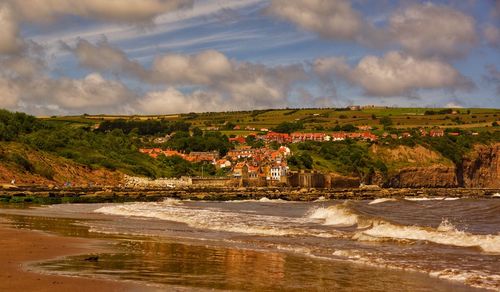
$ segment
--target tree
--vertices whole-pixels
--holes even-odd
[[[203,136],[203,132],[199,127],[195,127],[193,130],[193,136]]]
[[[394,124],[393,123],[392,119],[389,117],[385,116],[380,119],[380,124],[384,126],[384,128],[387,128]]]
[[[245,138],[245,142],[249,145],[253,144],[255,142],[256,138],[254,135],[249,135]]]
[[[279,124],[273,129],[275,132],[282,133],[290,133],[299,130],[304,129],[304,125],[302,122],[298,121],[299,122],[283,122]]]
[[[342,132],[343,131],[348,132],[353,132],[357,130],[357,127],[353,126],[355,125],[350,124],[346,124],[341,127]]]
[[[299,169],[312,169],[313,164],[313,160],[309,153],[305,152],[302,153],[297,155],[295,155],[291,156],[288,160],[288,162],[290,165],[295,167]]]

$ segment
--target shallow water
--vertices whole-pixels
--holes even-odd
[[[21,214],[10,217],[18,226],[51,231],[73,236],[96,237],[111,237],[117,240],[116,253],[99,255],[99,262],[85,262],[82,256],[44,263],[41,267],[53,271],[110,277],[192,288],[243,290],[315,290],[386,291],[468,291],[474,288],[500,289],[500,199],[465,199],[453,200],[442,198],[437,200],[398,200],[302,202],[271,201],[203,202],[167,200],[162,202],[88,205],[61,205],[25,210],[2,210],[2,213]],[[73,220],[55,219],[50,217],[73,218]]]

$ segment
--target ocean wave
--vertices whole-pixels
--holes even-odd
[[[258,200],[259,202],[274,203],[284,203],[289,202],[282,199],[270,199],[266,197],[264,197]]]
[[[254,199],[238,200],[234,200],[224,201],[227,203],[245,203],[249,202],[264,203],[294,203],[296,202],[279,199],[270,199],[266,197],[263,197],[259,199]]]
[[[458,200],[461,198],[457,197],[405,197],[404,199],[408,201],[449,201]]]
[[[379,199],[375,199],[367,204],[370,204],[368,205],[378,204],[386,202],[393,202],[398,200],[394,198],[377,198]]]
[[[340,204],[327,207],[321,207],[315,208],[308,213],[308,219],[321,220],[323,225],[328,225],[341,227],[345,227],[352,226],[358,224],[359,217],[348,209],[344,205]]]
[[[416,272],[425,273],[432,277],[438,278],[461,283],[473,287],[497,291],[500,287],[500,275],[493,274],[475,270],[462,270],[449,268],[441,270],[426,269],[425,267],[411,266],[404,262],[396,262],[379,257],[375,257],[362,251],[356,250],[336,250],[331,254],[337,259],[344,260],[373,267]]]
[[[306,222],[301,218],[296,218],[233,212],[207,208],[202,209],[198,208],[194,208],[171,201],[155,203],[137,203],[106,206],[94,210],[94,212],[109,215],[113,215],[142,218],[152,218],[174,222],[183,223],[192,228],[247,234],[271,236],[307,235],[326,238],[340,236],[333,231],[318,230],[301,226]]]
[[[429,276],[454,281],[461,282],[470,286],[479,288],[483,288],[497,291],[500,287],[500,276],[496,275],[486,274],[480,271],[464,271],[456,269],[443,269],[445,270],[433,271],[429,272]]]
[[[446,219],[436,228],[431,228],[415,226],[401,226],[382,221],[380,222],[375,222],[371,228],[357,232],[353,237],[353,239],[364,241],[406,240],[415,241],[426,241],[446,245],[465,247],[479,247],[482,251],[490,253],[500,253],[500,235],[480,235],[472,234],[459,230],[449,222]]]

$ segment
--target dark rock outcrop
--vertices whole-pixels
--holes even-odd
[[[451,188],[458,187],[459,185],[456,173],[455,167],[452,167],[436,165],[437,166],[423,167],[409,167],[401,169],[396,173],[387,178],[387,181],[384,187],[401,188]]]
[[[463,187],[472,188],[500,188],[500,142],[492,145],[476,145],[473,150],[463,159],[462,164],[458,169],[458,175]]]

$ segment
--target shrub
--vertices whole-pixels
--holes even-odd
[[[17,153],[15,153],[11,155],[10,160],[21,167],[24,170],[29,172],[33,172],[34,171],[34,167],[33,165],[28,159],[21,155]]]

